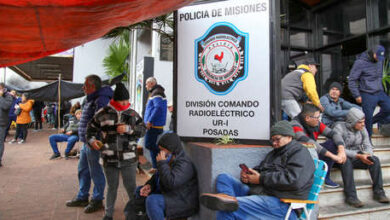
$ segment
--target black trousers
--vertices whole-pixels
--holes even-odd
[[[28,131],[28,125],[30,124],[17,124],[16,127],[16,132],[14,138],[15,139],[17,140],[17,138],[22,136],[22,139],[25,141],[27,137]]]

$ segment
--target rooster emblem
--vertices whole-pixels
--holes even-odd
[[[218,60],[221,64],[224,54],[222,50],[221,55],[215,54],[214,59],[214,60]]]

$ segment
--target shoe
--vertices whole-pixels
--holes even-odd
[[[102,200],[91,200],[87,206],[85,207],[84,212],[85,213],[92,213],[98,211],[102,209],[104,209],[103,202]]]
[[[212,210],[224,211],[231,212],[236,211],[238,208],[238,203],[236,198],[225,194],[219,194],[203,193],[200,197],[200,202],[206,207]]]
[[[331,188],[336,188],[340,187],[340,185],[334,182],[329,178],[326,178],[325,181],[325,183],[324,183],[326,187]]]
[[[22,140],[19,141],[18,144],[22,144],[26,141],[22,139]]]
[[[60,156],[62,155],[54,153],[49,159],[52,160],[58,158],[62,157]]]
[[[69,154],[67,153],[65,153],[65,160],[68,160],[69,158]]]
[[[12,144],[18,141],[15,139],[13,139],[7,143]]]
[[[359,208],[364,206],[364,203],[362,202],[357,198],[350,197],[346,199],[346,203],[356,208]]]
[[[88,205],[89,203],[88,199],[84,200],[83,199],[79,199],[77,197],[73,198],[73,199],[66,202],[66,206],[71,207],[84,207]]]
[[[33,132],[38,132],[38,130],[36,129],[34,129]]]
[[[381,203],[389,203],[390,201],[388,197],[383,193],[381,194],[374,194],[374,200],[375,200]]]
[[[113,220],[113,217],[110,217],[105,215],[102,220]]]

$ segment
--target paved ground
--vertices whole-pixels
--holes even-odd
[[[30,128],[26,143],[22,144],[5,144],[5,152],[3,158],[3,167],[0,167],[0,220],[84,220],[101,219],[104,213],[101,211],[90,214],[84,214],[83,208],[70,208],[65,206],[65,202],[75,196],[78,190],[77,167],[78,159],[72,159],[66,160],[63,158],[55,160],[47,159],[52,155],[52,151],[48,142],[48,136],[56,132],[52,130],[47,129],[37,132],[33,132]],[[114,219],[124,219],[123,209],[128,199],[127,195],[122,184],[119,188]],[[141,185],[146,181],[147,177],[142,174],[137,174],[137,185]],[[63,153],[66,144],[62,143],[60,150]]]

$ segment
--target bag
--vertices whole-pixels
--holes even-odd
[[[127,220],[149,220],[149,219],[146,213],[145,204],[146,197],[142,197],[138,198],[135,197],[129,201],[128,202],[125,207],[124,211],[126,219]]]
[[[20,115],[22,110],[20,109],[22,108],[17,108],[14,110],[14,114],[18,116],[19,115]]]

